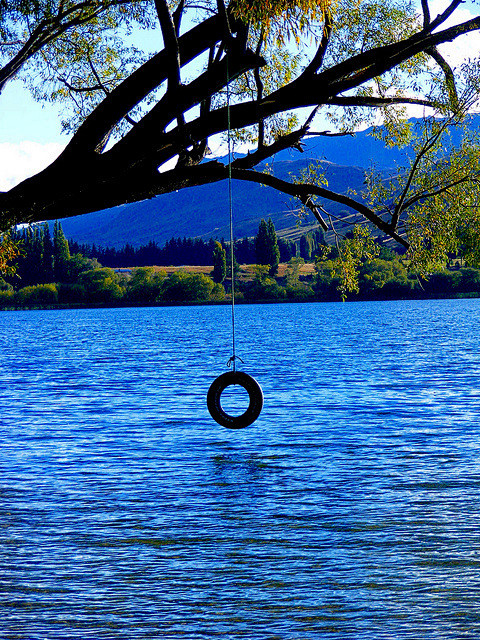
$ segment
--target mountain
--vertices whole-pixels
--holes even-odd
[[[66,237],[82,243],[119,248],[128,243],[138,247],[154,240],[161,246],[172,237],[229,238],[229,205],[227,180],[222,182],[185,189],[130,205],[124,205],[107,210],[60,220]],[[260,219],[271,217],[279,234],[297,229],[299,203],[285,194],[257,184],[234,180],[232,184],[234,231],[236,237],[252,236],[257,233]],[[333,190],[345,191],[347,185],[355,189],[360,189],[364,181],[364,171],[360,167],[342,166],[322,161],[329,187]],[[282,178],[290,178],[316,158],[302,157],[301,161],[285,160],[276,161],[271,165],[275,175]],[[328,203],[328,211],[337,216],[349,214],[345,206]]]
[[[62,227],[67,237],[81,243],[120,248],[128,243],[134,246],[141,246],[153,240],[160,246],[172,237],[229,238],[229,215],[228,182],[220,182],[182,190],[137,203],[61,220]],[[371,129],[349,136],[313,136],[306,139],[303,154],[293,150],[282,151],[268,162],[269,167],[277,177],[288,179],[297,174],[312,161],[320,161],[328,181],[328,188],[341,193],[353,188],[357,192],[363,187],[365,171],[374,164],[382,172],[386,173],[405,164],[412,153],[410,148],[385,148],[382,142],[371,136]],[[237,238],[256,235],[260,219],[271,217],[280,236],[297,237],[316,224],[313,217],[299,227],[297,223],[299,202],[275,190],[252,183],[234,180],[232,185],[234,233]],[[356,214],[342,205],[325,201],[324,206],[331,215],[343,217]],[[461,132],[454,129],[449,145],[456,145],[460,141]],[[471,117],[470,128],[480,130],[480,116]],[[420,121],[413,121],[415,127]]]

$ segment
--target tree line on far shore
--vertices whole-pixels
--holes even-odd
[[[230,247],[225,243],[213,240],[206,243],[210,250],[209,266],[213,266],[209,274],[179,268],[169,275],[161,268],[150,266],[116,269],[101,264],[97,258],[71,251],[76,245],[67,241],[60,224],[56,222],[51,236],[48,224],[17,230],[15,238],[21,249],[15,276],[0,280],[0,308],[31,308],[82,305],[131,305],[218,302],[229,298],[231,287]],[[303,266],[306,262],[297,245],[295,255],[290,255],[280,277],[278,273],[281,251],[272,221],[262,220],[256,238],[235,242],[235,253],[239,244],[247,245],[255,257],[248,269],[241,267],[236,252],[233,267],[238,277],[235,287],[237,301],[333,301],[341,299],[344,276],[338,250],[323,244],[323,236],[310,236],[301,244],[315,255],[309,259],[315,265],[306,272]],[[357,267],[355,285],[348,295],[348,299],[393,299],[435,297],[480,296],[480,270],[458,264],[453,268],[436,271],[424,282],[411,272],[403,257],[377,244],[370,258],[361,260]],[[185,238],[176,245],[186,247],[197,241]]]
[[[80,253],[86,257],[97,259],[103,266],[115,268],[120,267],[128,268],[149,265],[177,266],[188,265],[208,266],[212,264],[212,255],[216,240],[212,239],[204,240],[200,238],[173,237],[161,248],[155,241],[151,241],[146,244],[136,247],[128,243],[121,248],[103,247],[92,244],[87,244],[70,241],[70,250],[72,254]],[[311,260],[320,247],[325,243],[323,231],[315,230],[302,235],[297,242],[276,236],[280,262],[285,262],[298,255],[307,261]],[[235,258],[239,264],[257,264],[257,239],[263,226],[269,226],[268,220],[260,224],[258,236],[239,239],[234,241],[234,250]],[[229,251],[229,243],[221,238],[220,243]]]

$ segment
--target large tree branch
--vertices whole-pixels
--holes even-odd
[[[0,192],[0,208],[2,218],[6,217],[15,222],[35,223],[44,220],[64,217],[66,210],[71,216],[136,202],[188,187],[202,185],[227,178],[226,168],[220,163],[215,161],[192,167],[179,168],[161,173],[157,171],[145,172],[137,172],[132,169],[119,175],[111,176],[110,180],[97,181],[93,190],[92,183],[85,182],[83,185],[66,183],[61,191],[51,192],[55,185],[45,181],[41,184],[43,190],[38,189],[35,193],[42,206],[32,206],[27,194],[16,189],[6,192]]]
[[[404,246],[408,248],[408,243],[392,229],[390,225],[381,218],[367,206],[346,195],[337,193],[315,184],[304,183],[300,184],[293,184],[271,175],[248,170],[232,169],[232,177],[236,179],[250,181],[266,185],[294,197],[299,198],[304,204],[306,199],[312,196],[318,196],[348,206],[359,213],[378,228]]]
[[[334,96],[350,90],[383,74],[420,53],[433,48],[440,44],[452,41],[464,34],[480,29],[480,17],[476,17],[470,20],[435,33],[421,31],[402,41],[374,48],[350,58],[319,73],[314,76],[302,74],[299,78],[271,95],[270,99],[279,99],[289,103],[288,98],[284,98],[285,94],[310,91],[311,93],[322,92],[322,88],[327,84],[331,89]]]
[[[429,47],[454,38],[459,34],[480,28],[480,17],[433,35],[429,34],[422,36],[416,34],[403,42],[377,48],[365,54],[355,55],[349,63],[343,62],[313,77],[308,76],[308,82],[304,82],[303,76],[266,97],[259,103],[253,101],[231,106],[232,128],[248,126],[279,111],[327,103],[341,91],[349,89],[378,75],[421,51],[423,47]],[[101,144],[113,125],[123,118],[137,103],[165,79],[166,53],[162,52],[148,61],[115,89],[110,94],[85,121],[66,149],[64,153],[94,150],[97,145]],[[214,16],[183,35],[179,40],[181,59],[183,65],[198,55],[217,40],[218,18]],[[215,133],[225,130],[227,121],[226,109],[217,109],[190,126],[192,140],[204,139]],[[342,80],[348,68],[349,78]],[[197,136],[195,129],[203,129]],[[368,69],[363,67],[370,62]]]
[[[165,149],[170,147],[169,139],[173,138],[176,144],[189,146],[194,141],[208,138],[208,135],[191,135],[191,126],[187,124],[174,130],[171,135],[164,133],[165,128],[170,122],[178,109],[184,112],[201,103],[210,96],[216,93],[228,83],[242,73],[266,62],[251,51],[241,57],[232,59],[228,56],[208,69],[189,84],[181,86],[173,98],[168,92],[149,113],[144,116],[130,132],[109,151],[105,154],[108,160],[122,165],[138,158],[143,162],[160,163],[170,159],[173,148],[169,150],[166,157],[161,155]],[[182,150],[177,147],[173,155]]]
[[[212,135],[226,130],[228,120],[226,106],[212,111],[186,124],[183,131],[173,130],[167,133],[160,133],[150,139],[155,122],[152,115],[151,126],[145,127],[145,134],[138,134],[143,125],[133,134],[127,134],[128,144],[121,141],[117,150],[113,149],[107,153],[113,161],[101,162],[90,160],[78,171],[78,156],[75,152],[75,145],[85,146],[91,136],[90,126],[98,137],[100,127],[105,127],[105,121],[97,121],[103,109],[113,109],[119,115],[119,101],[123,106],[130,97],[124,90],[140,79],[140,88],[133,88],[144,93],[147,84],[153,82],[150,72],[144,76],[146,65],[139,72],[114,90],[86,121],[62,156],[45,171],[14,189],[14,193],[35,193],[35,188],[42,190],[42,180],[47,184],[77,181],[79,190],[85,183],[91,188],[100,180],[110,181],[112,173],[120,173],[135,164],[139,171],[154,172],[155,168],[177,154],[195,141],[206,140]],[[312,77],[304,84],[296,81],[266,97],[259,103],[255,101],[232,105],[230,109],[231,129],[252,126],[260,116],[264,118],[284,110],[327,103],[334,98],[339,85],[346,87],[332,77],[335,67]],[[362,75],[362,80],[373,77],[383,70],[388,69],[421,50],[422,45],[427,46],[451,39],[457,35],[479,27],[480,17],[433,35],[428,34],[420,40],[416,35],[399,44],[376,49],[385,55],[380,62],[370,68],[367,74],[361,71],[357,75]],[[195,86],[201,91],[199,102],[209,93],[202,86],[192,83],[186,88],[184,107],[192,107]],[[190,45],[189,54],[204,49],[205,38],[201,45],[188,31],[179,41],[182,46]],[[73,152],[78,174],[74,177],[67,155]],[[213,19],[208,30],[195,32],[203,36],[211,34]],[[108,102],[118,89],[121,99]],[[357,63],[365,60],[361,55],[356,57]],[[28,206],[36,206],[28,197]],[[219,86],[226,81],[219,77]],[[353,80],[349,79],[347,84],[353,86]],[[151,73],[156,68],[147,67]],[[142,141],[146,145],[147,153],[143,147]],[[133,154],[122,153],[122,149]],[[343,72],[344,67],[342,62],[340,66]],[[129,144],[131,139],[135,144]]]
[[[328,82],[323,82],[322,73],[310,79],[309,83],[300,83],[296,81],[266,97],[259,102],[254,100],[230,106],[230,119],[232,130],[250,126],[260,118],[264,119],[281,111],[304,107],[318,106],[320,104],[337,104],[341,106],[366,106],[377,107],[392,104],[413,104],[425,106],[432,106],[432,101],[406,97],[381,98],[373,97],[339,96],[332,95],[336,88],[329,86]],[[191,139],[197,139],[214,135],[226,129],[228,120],[226,107],[221,107],[211,112],[202,118],[196,119],[186,125],[186,130]],[[270,156],[260,149],[254,154],[249,154],[260,161]],[[170,155],[159,156],[158,160],[164,162],[168,160]],[[168,149],[170,154],[175,155],[174,146]],[[170,132],[170,137],[174,138],[174,132]],[[266,148],[276,149],[275,145]],[[284,141],[279,141],[282,146]],[[295,139],[295,133],[291,139]]]
[[[47,169],[0,196],[0,207],[3,220],[38,220],[93,211],[171,191],[176,189],[219,180],[226,176],[225,167],[219,168],[217,163],[189,167],[183,165],[199,161],[203,146],[212,135],[227,131],[228,107],[211,108],[212,97],[235,75],[262,64],[257,55],[244,53],[246,27],[229,20],[234,42],[225,43],[221,18],[216,14],[178,37],[178,26],[173,20],[173,29],[178,42],[179,70],[204,52],[210,52],[208,69],[189,84],[178,86],[174,97],[169,88],[157,104],[110,150],[100,153],[111,129],[148,95],[171,77],[171,51],[164,50],[142,65],[107,95],[103,101],[86,119],[60,157]],[[415,98],[370,98],[349,96],[344,93],[353,90],[417,55],[480,27],[480,17],[434,33],[432,25],[436,22],[437,28],[459,2],[455,0],[443,14],[425,28],[400,42],[374,48],[317,73],[305,72],[287,85],[261,98],[230,105],[231,129],[249,127],[283,111],[330,104],[377,107],[387,104],[402,103],[431,105],[429,101]],[[362,203],[315,185],[290,185],[273,177],[251,171],[252,167],[282,148],[299,145],[302,133],[307,133],[301,129],[234,163],[233,168],[238,179],[262,182],[297,197],[309,207],[313,196],[325,197],[351,207],[383,231],[395,238],[396,230]],[[156,168],[177,154],[183,159],[174,170],[160,174]],[[190,121],[167,131],[179,112],[193,114]],[[316,54],[315,65],[320,64],[329,37],[324,33],[324,43]],[[201,104],[198,113],[191,109]]]
[[[359,104],[360,97],[339,96],[339,94],[353,89],[383,74],[419,53],[433,46],[453,40],[459,35],[480,29],[480,16],[464,23],[434,34],[415,34],[402,42],[375,48],[371,51],[354,56],[351,60],[343,62],[313,76],[301,76],[287,85],[275,91],[258,103],[254,101],[231,106],[232,129],[253,125],[259,117],[266,118],[281,111],[325,104],[344,103]],[[370,100],[371,106],[379,106],[381,101],[385,104],[391,104],[395,101],[428,106],[432,105],[431,101],[412,98],[393,98],[363,98],[365,107]],[[226,122],[226,115],[219,109],[211,114],[217,126],[210,127],[210,123],[203,123],[210,132],[209,135],[219,132]]]
[[[112,91],[107,98],[103,100],[85,120],[71,140],[65,151],[66,155],[84,154],[95,151],[98,145],[102,148],[104,138],[109,135],[112,128],[119,122],[139,103],[167,79],[168,56],[163,49],[138,68]],[[219,38],[218,30],[219,24],[218,16],[212,16],[185,33],[179,39],[180,60],[183,67],[218,42]]]
[[[176,29],[173,18],[168,7],[166,0],[155,0],[155,5],[163,37],[164,44],[164,48],[167,58],[167,67],[168,89],[173,92],[177,89],[181,82],[180,71],[181,67],[180,56],[180,52]]]
[[[167,172],[139,176],[135,175],[135,181],[124,176],[109,183],[100,184],[96,193],[87,188],[83,189],[69,205],[73,215],[97,207],[104,208],[150,198],[170,191],[219,181],[228,178],[228,167],[216,161],[204,164]],[[363,216],[378,228],[404,246],[408,248],[408,243],[367,206],[347,196],[332,191],[314,184],[293,184],[270,175],[243,169],[232,169],[232,178],[266,185],[298,199],[307,206],[316,209],[315,215],[319,218],[318,209],[311,200],[312,196],[317,196],[348,206]],[[61,198],[57,199],[41,212],[30,210],[23,220],[26,222],[35,222],[47,218],[51,219],[60,216],[70,196],[66,194]]]
[[[201,140],[207,139],[208,135],[191,136],[191,123],[165,134],[154,130],[166,123],[158,119],[165,117],[167,121],[173,118],[179,106],[185,110],[190,108],[225,85],[227,79],[226,68],[227,62],[224,58],[217,64],[216,73],[207,72],[188,85],[180,86],[176,101],[167,102],[167,95],[158,116],[154,109],[135,125],[134,129],[110,150],[102,154],[93,154],[88,158],[88,162],[72,165],[65,151],[48,168],[14,188],[8,193],[7,204],[3,205],[0,196],[0,209],[7,210],[14,201],[18,209],[38,219],[46,218],[52,198],[64,202],[65,210],[79,212],[78,207],[68,200],[90,202],[89,198],[78,195],[87,191],[99,193],[99,206],[111,207],[118,203],[118,199],[105,185],[117,184],[117,180],[123,181],[120,193],[124,191],[123,184],[141,184],[152,176],[158,175],[157,168],[160,164]],[[229,63],[229,68],[235,75],[262,62],[252,53]],[[113,201],[108,204],[100,195],[103,188]],[[135,201],[122,195],[119,202]],[[213,114],[209,113],[205,119],[210,119]]]

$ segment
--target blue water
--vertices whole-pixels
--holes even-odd
[[[265,407],[257,423],[242,431],[228,431],[210,420],[204,397],[212,380],[223,371],[231,352],[229,307],[201,307],[15,312],[0,313],[1,362],[0,367],[0,640],[202,638],[265,640],[346,639],[449,639],[480,638],[480,300],[237,306],[237,353],[264,389]]]

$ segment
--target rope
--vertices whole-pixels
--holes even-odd
[[[227,130],[228,152],[228,189],[229,211],[230,233],[230,249],[231,271],[231,311],[232,333],[232,355],[227,364],[228,367],[232,366],[234,372],[236,369],[236,360],[238,359],[242,362],[241,358],[236,357],[235,324],[235,280],[234,257],[233,215],[232,175],[232,166],[231,168],[232,156],[231,123],[230,118],[230,81],[228,67],[228,53],[227,56],[227,83],[226,87],[227,95]]]

